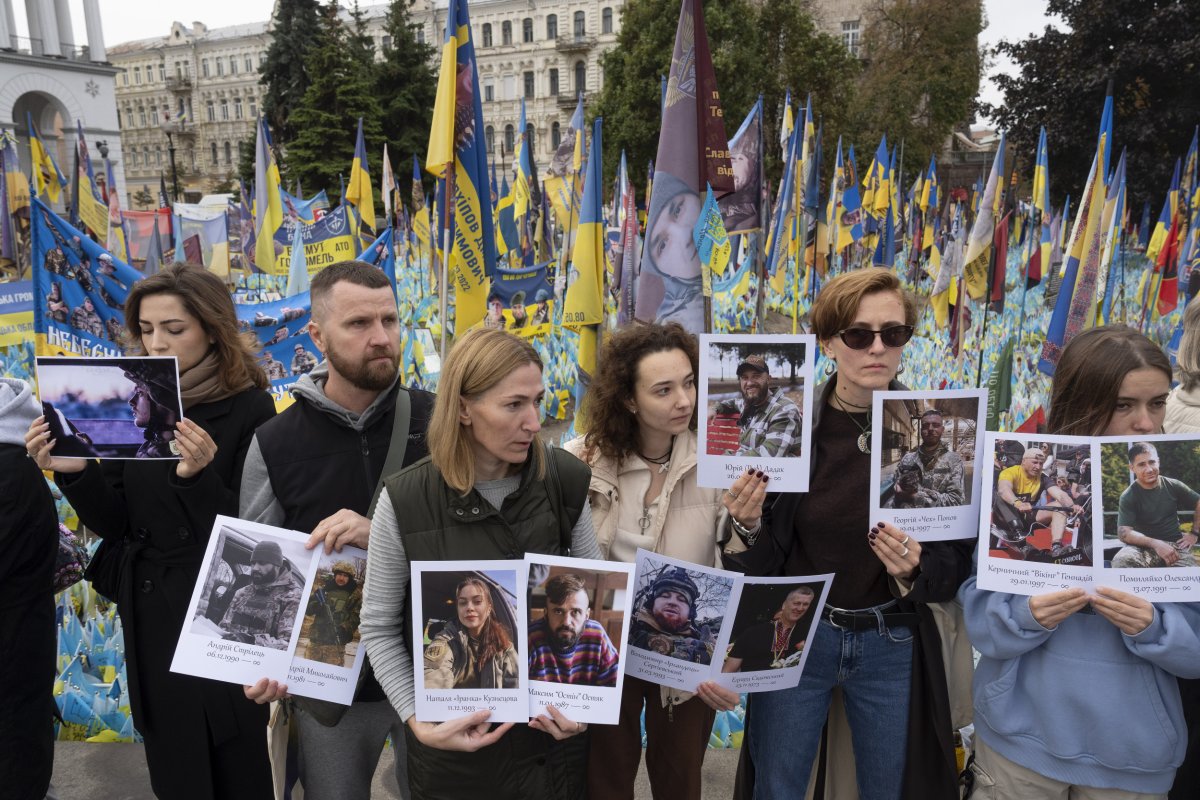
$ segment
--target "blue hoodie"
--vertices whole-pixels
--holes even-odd
[[[981,656],[974,675],[974,710],[976,734],[1002,756],[1040,774],[1069,784],[1144,793],[1168,793],[1186,750],[1187,734],[1176,677],[1200,678],[1200,605],[1192,603],[1163,603],[1154,605],[1154,619],[1144,631],[1129,637],[1099,614],[1075,613],[1051,631],[1039,625],[1029,609],[1029,597],[981,590],[972,576],[959,591],[970,640]]]

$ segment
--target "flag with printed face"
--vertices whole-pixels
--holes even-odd
[[[761,229],[760,213],[763,176],[762,171],[762,98],[760,97],[748,114],[741,126],[729,142],[729,149],[734,179],[734,191],[718,201],[726,230],[730,234],[744,233]]]
[[[964,280],[969,297],[976,300],[982,299],[988,288],[988,269],[994,230],[998,217],[1005,150],[1005,137],[1002,133],[980,204],[979,210],[967,240],[967,251],[964,258]]]

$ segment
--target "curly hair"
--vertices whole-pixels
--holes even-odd
[[[487,601],[488,607],[488,617],[484,624],[480,637],[480,666],[486,665],[494,658],[513,646],[512,640],[506,628],[496,618],[494,605],[490,589],[484,581],[477,577],[468,577],[460,582],[456,587],[455,592],[456,603],[460,591],[469,586],[473,586],[479,589]]]
[[[628,406],[635,394],[639,363],[650,354],[678,349],[687,356],[694,376],[698,376],[699,347],[696,338],[676,322],[663,325],[653,324],[632,326],[616,333],[604,344],[597,372],[585,396],[581,412],[588,428],[583,442],[586,454],[598,452],[605,457],[620,461],[638,449],[638,420]],[[697,412],[694,407],[689,425],[691,430],[696,430]]]

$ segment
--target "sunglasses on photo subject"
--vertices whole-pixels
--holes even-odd
[[[873,343],[877,334],[885,347],[896,348],[904,346],[911,339],[914,329],[912,325],[895,325],[878,330],[855,327],[840,330],[836,334],[847,347],[856,350],[868,349]]]

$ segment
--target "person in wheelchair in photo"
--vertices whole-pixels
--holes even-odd
[[[1062,489],[1044,473],[1046,454],[1041,448],[1026,448],[1019,464],[1000,471],[993,503],[993,533],[1001,547],[1027,560],[1036,560],[1060,563],[1081,563],[1087,553],[1078,546],[1078,539],[1085,531],[1083,507],[1076,503],[1070,492]],[[1027,541],[1035,524],[1049,527],[1051,536],[1050,551],[1040,550]],[[1078,517],[1080,521],[1075,537],[1075,547],[1063,544],[1069,517]]]

